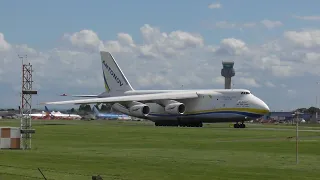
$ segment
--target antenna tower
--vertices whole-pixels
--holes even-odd
[[[20,127],[21,131],[21,148],[24,149],[31,149],[31,134],[35,133],[35,129],[32,129],[31,118],[30,113],[31,115],[32,107],[32,95],[37,94],[37,91],[32,90],[32,85],[33,81],[32,79],[32,75],[33,69],[32,71],[32,66],[30,63],[26,64],[24,64],[24,60],[27,59],[27,55],[23,56],[19,56],[22,62],[22,79],[21,104],[20,109],[21,119],[21,123]]]

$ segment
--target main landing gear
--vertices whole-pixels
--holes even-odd
[[[203,127],[203,123],[201,122],[186,122],[170,121],[157,121],[159,122],[155,122],[155,126],[173,126],[188,127]]]
[[[244,122],[240,122],[242,123],[240,124],[237,122],[238,123],[234,124],[234,128],[246,128],[246,124],[245,126]]]

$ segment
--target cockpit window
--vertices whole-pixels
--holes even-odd
[[[241,94],[250,94],[250,92],[241,92]]]

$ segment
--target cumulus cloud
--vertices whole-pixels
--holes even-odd
[[[0,31],[0,51],[6,51],[10,49],[11,45],[5,40],[4,36]]]
[[[217,50],[216,53],[222,55],[239,55],[248,51],[248,46],[247,48],[246,43],[241,40],[233,38],[226,38],[228,39],[223,39],[220,44],[220,46]]]
[[[100,40],[98,36],[94,31],[90,30],[83,30],[74,33],[70,35],[69,34],[65,34],[64,37],[68,39],[73,46],[84,49],[93,50],[98,50],[103,47],[103,43]]]
[[[197,33],[180,30],[165,32],[159,28],[146,23],[140,29],[142,40],[136,42],[129,32],[121,32],[114,35],[114,39],[102,40],[93,30],[83,30],[62,35],[69,46],[40,51],[25,44],[11,44],[5,40],[5,36],[0,33],[0,75],[11,78],[1,78],[0,82],[8,84],[14,89],[20,86],[20,76],[16,76],[21,72],[21,62],[17,60],[17,54],[28,54],[28,60],[33,64],[35,71],[34,79],[40,93],[44,92],[51,93],[53,100],[58,100],[53,96],[60,93],[97,94],[103,92],[103,82],[101,68],[101,62],[98,51],[100,48],[111,52],[135,89],[177,89],[182,87],[186,89],[199,88],[223,88],[224,80],[220,73],[222,67],[221,61],[230,60],[235,62],[236,75],[233,79],[236,88],[259,88],[262,92],[264,87],[273,87],[278,86],[295,91],[298,91],[287,84],[286,80],[307,74],[318,78],[320,74],[315,67],[320,65],[319,44],[319,30],[286,31],[279,39],[265,42],[259,45],[253,45],[241,39],[231,37],[222,39],[216,44],[206,44],[203,36]]]
[[[306,48],[319,47],[320,45],[320,30],[305,30],[301,31],[288,31],[284,33],[284,37],[290,41],[298,46]]]
[[[118,33],[118,38],[120,43],[127,45],[129,45],[134,46],[134,42],[132,38],[129,34],[125,33]]]

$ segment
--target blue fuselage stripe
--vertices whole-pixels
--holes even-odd
[[[149,115],[153,116],[166,117],[172,117],[181,116],[179,117],[192,116],[206,115],[211,114],[236,114],[245,116],[254,118],[258,118],[263,116],[263,114],[259,114],[247,112],[233,111],[220,111],[218,112],[207,112],[191,114],[176,115],[168,114],[156,114],[150,113]]]

